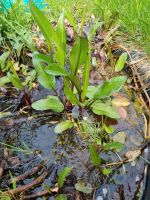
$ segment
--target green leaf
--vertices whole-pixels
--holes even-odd
[[[119,76],[115,77],[109,80],[110,81],[105,81],[101,86],[101,87],[97,89],[96,93],[94,95],[94,99],[102,99],[110,96],[115,92],[119,91],[122,87],[126,81],[127,77],[126,79],[126,76]]]
[[[3,76],[5,77],[0,78],[0,87],[4,86],[5,84],[10,82],[10,80],[7,76]]]
[[[123,148],[123,144],[118,142],[110,142],[112,143],[108,143],[104,146],[104,150],[108,151],[112,150],[111,151],[113,150],[115,151],[119,151]]]
[[[89,145],[90,156],[92,161],[93,165],[98,167],[100,165],[101,161],[101,160],[98,153],[97,152],[94,146],[93,145]]]
[[[112,173],[112,169],[106,168],[103,169],[103,174],[106,175],[110,175],[108,174]]]
[[[68,19],[70,23],[73,27],[76,32],[78,32],[78,27],[73,15],[69,10],[66,10],[65,15],[67,19]]]
[[[60,16],[58,21],[57,26],[56,32],[59,39],[59,45],[57,44],[56,43],[57,47],[57,52],[55,56],[55,58],[59,63],[60,65],[64,67],[65,63],[66,55],[66,32],[64,24],[64,12],[62,12],[61,16]]]
[[[70,85],[71,85],[69,80],[65,79],[64,82],[64,93],[67,98],[72,104],[77,105],[79,102],[78,97],[77,99],[76,93],[75,95],[71,89]]]
[[[72,167],[66,167],[60,171],[58,175],[58,186],[59,188],[63,187],[65,181],[67,176],[69,175],[72,170]]]
[[[64,131],[73,127],[73,123],[69,120],[65,120],[67,121],[64,121],[60,123],[55,127],[54,132],[57,133],[62,133]]]
[[[84,65],[83,80],[83,85],[82,94],[82,98],[83,102],[84,102],[87,91],[88,86],[89,84],[89,80],[90,66],[90,55],[88,55],[86,61],[85,65]]]
[[[68,75],[66,71],[61,67],[60,68],[59,64],[55,63],[52,63],[50,64],[44,68],[44,71],[49,74],[52,75],[56,75],[54,76],[58,75],[67,76]]]
[[[71,51],[70,56],[70,68],[73,75],[74,73],[74,76],[77,72],[80,66],[86,63],[86,61],[88,53],[88,41],[84,38],[77,36],[76,39],[75,44]]]
[[[7,59],[10,54],[10,52],[8,51],[4,53],[0,56],[0,66],[3,72],[4,70],[5,72],[5,63]]]
[[[45,16],[42,11],[40,11],[36,5],[30,0],[29,1],[29,5],[31,13],[33,17],[40,29],[43,34],[46,41],[49,47],[51,47],[52,42],[53,40],[57,43],[58,43],[58,39],[56,34],[53,28],[51,23],[49,21]]]
[[[63,105],[58,98],[59,97],[53,96],[49,96],[45,99],[42,99],[37,101],[33,103],[32,104],[32,108],[36,110],[42,111],[47,110],[51,110],[55,112],[62,112],[64,110],[64,106]]]
[[[59,194],[56,198],[56,200],[67,200],[67,196],[64,194]]]
[[[92,85],[88,86],[86,94],[86,97],[90,98],[88,99],[93,99],[94,95],[97,91],[98,87],[97,86],[93,86]]]
[[[15,75],[9,72],[8,71],[7,75],[9,79],[13,85],[15,87],[22,91],[23,89],[24,91],[24,88],[18,76]]]
[[[43,62],[49,64],[51,64],[53,61],[51,57],[51,56],[46,55],[41,53],[34,53],[34,59],[38,62]]]
[[[114,131],[115,130],[114,127],[110,126],[106,126],[104,123],[102,127],[108,134],[112,134]]]
[[[115,72],[117,72],[121,71],[124,67],[125,63],[127,59],[127,53],[122,53],[118,60],[117,61],[115,68]]]
[[[0,112],[0,118],[6,117],[12,115],[12,113],[8,112]]]
[[[75,189],[81,192],[88,194],[92,193],[92,185],[88,183],[86,186],[85,183],[82,181],[77,181],[79,182],[75,184]]]
[[[98,115],[102,115],[106,116],[110,118],[119,119],[120,117],[120,116],[114,107],[111,106],[104,103],[98,102],[98,103],[96,102],[94,103],[93,103],[91,107],[92,107],[92,111],[96,114]]]

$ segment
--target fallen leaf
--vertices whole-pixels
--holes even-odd
[[[128,151],[125,155],[125,157],[129,159],[129,161],[133,161],[141,154],[141,150],[137,149],[139,150]]]
[[[119,132],[113,136],[113,141],[122,143],[123,145],[125,142],[126,138],[126,134],[122,131],[120,132]]]
[[[126,119],[127,115],[127,111],[122,107],[117,107],[117,110],[119,114],[122,119]]]
[[[125,107],[130,105],[130,102],[128,98],[121,96],[123,97],[114,98],[112,101],[112,105],[119,107]]]

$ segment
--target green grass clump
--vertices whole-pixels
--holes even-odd
[[[150,1],[148,0],[94,0],[93,3],[93,7],[92,12],[99,18],[103,21],[104,21],[105,27],[105,28],[109,28],[112,24],[119,24],[121,27],[122,32],[126,32],[131,40],[133,39],[135,41],[140,44],[142,44],[145,49],[150,53],[150,48],[149,44],[150,40],[150,11],[149,13],[150,5]]]

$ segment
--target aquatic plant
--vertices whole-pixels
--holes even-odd
[[[49,55],[45,55],[34,51],[33,58],[33,63],[38,76],[38,80],[41,85],[46,88],[54,91],[57,96],[49,96],[45,99],[37,101],[32,104],[32,108],[39,110],[48,110],[50,109],[56,112],[62,112],[65,108],[65,103],[56,90],[55,84],[56,82],[56,76],[61,76],[63,79],[64,87],[63,92],[68,102],[69,102],[73,105],[78,105],[82,114],[83,108],[88,108],[98,115],[104,115],[108,117],[118,119],[119,115],[111,103],[111,95],[115,92],[121,89],[124,84],[126,80],[126,76],[118,76],[106,81],[102,84],[97,86],[89,86],[90,62],[90,53],[89,42],[86,38],[82,36],[82,32],[80,29],[80,34],[78,34],[78,28],[76,24],[75,20],[71,13],[67,14],[68,19],[73,26],[76,34],[74,45],[71,50],[69,55],[69,59],[67,61],[66,38],[66,34],[64,22],[65,12],[62,13],[58,21],[56,29],[54,28],[47,18],[36,6],[32,1],[29,1],[30,8],[32,16],[42,32],[48,47],[49,51]],[[82,76],[77,73],[81,70],[83,75]],[[66,65],[69,61],[69,67],[66,67]],[[56,108],[61,107],[57,111]]]

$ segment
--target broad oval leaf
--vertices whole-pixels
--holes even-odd
[[[58,75],[67,76],[68,75],[66,71],[61,67],[60,68],[59,64],[55,63],[52,63],[50,64],[44,68],[44,71],[49,74],[52,75]]]
[[[54,132],[57,133],[62,133],[64,131],[73,127],[73,123],[69,120],[65,120],[67,121],[64,121],[60,123],[55,127]]]
[[[32,104],[32,108],[36,110],[42,111],[47,110],[51,110],[55,112],[62,112],[64,110],[64,106],[63,105],[58,98],[59,97],[53,96],[49,96],[45,99],[42,99],[37,101],[33,103]]]
[[[110,142],[112,143],[108,143],[104,146],[104,150],[108,151],[112,150],[111,151],[113,150],[116,151],[120,151],[123,147],[124,145],[122,143],[116,142]]]
[[[91,107],[92,107],[92,111],[96,114],[98,115],[102,115],[106,116],[110,118],[119,119],[120,117],[120,116],[114,107],[111,106],[104,103],[99,103],[101,102],[95,103],[97,102],[93,103]]]
[[[100,86],[102,87],[99,87],[94,95],[94,99],[102,99],[110,96],[115,92],[119,91],[122,87],[126,81],[127,80],[126,76],[119,76],[115,77],[109,80],[110,81],[106,81]]]
[[[69,175],[72,170],[72,167],[66,167],[60,171],[58,175],[58,186],[59,188],[63,187],[65,181],[67,176]]]
[[[121,71],[124,67],[125,63],[127,59],[127,53],[122,53],[117,62],[115,68],[115,72],[117,72]]]

